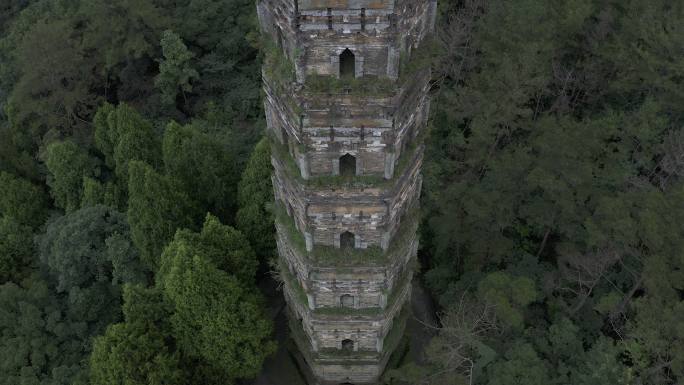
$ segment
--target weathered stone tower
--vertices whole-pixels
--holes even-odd
[[[429,66],[425,65],[421,45],[433,28],[437,0],[259,0],[257,8],[267,53],[263,70],[267,126],[272,142],[273,179],[280,269],[290,316],[291,333],[316,382],[328,384],[359,384],[376,382],[403,334],[417,245],[418,204],[421,187],[422,137],[428,116]]]

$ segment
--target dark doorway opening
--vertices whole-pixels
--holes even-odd
[[[340,299],[341,306],[344,307],[353,308],[354,306],[354,297],[351,295],[342,295]]]
[[[349,351],[353,351],[354,349],[354,343],[353,341],[349,339],[346,339],[342,341],[342,350]]]
[[[340,78],[351,78],[355,77],[355,55],[347,48],[341,53],[339,57],[340,71]]]
[[[339,162],[339,172],[341,176],[356,176],[356,158],[349,154],[345,154],[344,156],[340,157]]]
[[[350,249],[355,248],[355,235],[352,233],[347,231],[347,232],[342,233],[340,236],[340,248],[345,249]]]

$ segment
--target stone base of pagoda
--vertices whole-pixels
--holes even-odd
[[[293,310],[288,305],[288,318],[290,322],[290,335],[298,349],[292,352],[305,376],[309,385],[335,385],[348,384],[361,385],[378,384],[390,357],[401,340],[410,310],[410,300],[404,306],[399,315],[395,317],[390,331],[384,340],[381,351],[345,351],[330,349],[313,350],[309,337],[296,321],[297,317]]]

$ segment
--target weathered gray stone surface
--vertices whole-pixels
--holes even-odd
[[[279,262],[292,333],[306,363],[319,383],[372,383],[378,380],[391,353],[403,333],[418,243],[416,234],[423,153],[421,141],[429,113],[429,69],[420,69],[406,76],[402,68],[433,28],[436,9],[436,0],[259,0],[257,7],[262,30],[276,48],[273,58],[264,70],[264,104],[269,135],[272,139],[274,173],[272,179],[276,203]]]

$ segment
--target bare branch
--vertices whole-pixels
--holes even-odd
[[[471,384],[474,364],[477,357],[477,345],[483,338],[499,330],[493,306],[489,304],[477,302],[469,298],[467,290],[465,291],[458,303],[449,308],[446,312],[439,315],[441,326],[438,334],[431,342],[426,351],[429,361],[436,364],[441,369],[431,374],[427,380],[448,375],[460,375],[468,378]]]

